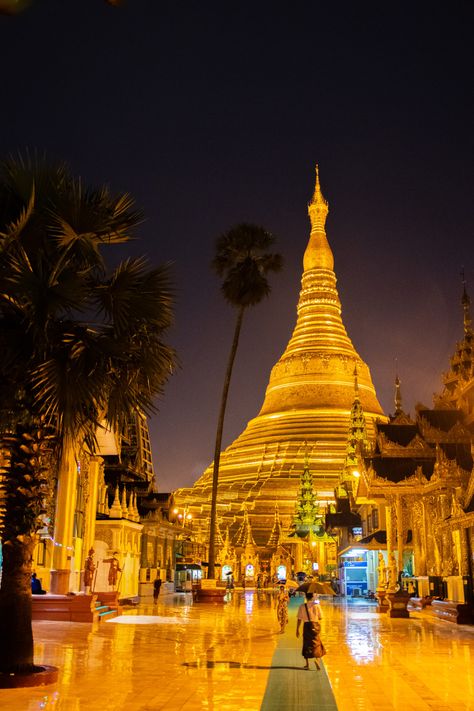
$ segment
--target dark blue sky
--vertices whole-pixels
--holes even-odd
[[[108,182],[113,190],[131,192],[148,217],[131,251],[147,254],[152,262],[173,261],[177,297],[176,326],[168,338],[178,350],[182,368],[171,380],[151,428],[158,485],[162,492],[193,481],[211,461],[223,374],[232,335],[234,313],[220,298],[218,282],[209,268],[216,236],[239,221],[257,221],[275,233],[286,264],[284,273],[274,277],[271,299],[248,314],[231,388],[224,440],[228,445],[260,409],[271,367],[283,351],[294,327],[304,251],[310,231],[305,207],[312,194],[315,162],[319,163],[323,193],[329,202],[328,237],[334,253],[344,322],[356,348],[369,365],[381,404],[388,413],[392,409],[396,357],[406,410],[419,400],[429,405],[462,330],[460,270],[463,266],[474,299],[473,218],[473,7],[471,2],[375,4],[346,2],[230,3],[130,0],[117,9],[100,0],[37,0],[18,17],[0,16],[0,54],[2,61],[0,155],[28,146],[46,149],[51,156],[65,159],[88,183]]]

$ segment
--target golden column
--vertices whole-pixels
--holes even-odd
[[[51,576],[51,593],[66,594],[69,590],[69,578],[71,571],[71,559],[73,551],[73,539],[74,517],[76,502],[78,472],[74,444],[68,440],[64,442],[62,455],[59,467],[54,528],[54,540]]]
[[[403,571],[404,540],[405,536],[404,525],[404,520],[403,503],[401,495],[397,495],[395,501],[396,519],[397,527],[398,571]]]
[[[95,527],[98,505],[99,481],[103,476],[102,472],[103,462],[102,457],[96,456],[90,457],[89,465],[88,488],[86,496],[86,511],[84,531],[84,538],[82,552],[81,570],[84,570],[84,563],[88,555],[89,550],[93,547],[95,536]]]

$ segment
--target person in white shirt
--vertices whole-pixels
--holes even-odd
[[[305,664],[304,669],[309,669],[309,659],[314,659],[316,667],[319,671],[320,667],[318,662],[318,658],[322,657],[325,653],[324,647],[319,636],[320,626],[320,621],[322,618],[322,614],[320,606],[317,600],[313,600],[313,594],[309,592],[305,594],[306,598],[306,602],[300,605],[297,615],[297,619],[296,636],[299,637],[301,624],[303,621],[303,635],[302,654],[305,660]]]

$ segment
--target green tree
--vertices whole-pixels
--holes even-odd
[[[155,410],[154,401],[172,370],[175,359],[174,351],[161,338],[173,319],[169,267],[150,268],[143,258],[128,258],[109,271],[102,253],[129,240],[141,218],[128,194],[111,195],[107,188],[89,189],[62,164],[50,164],[42,157],[26,155],[0,163],[0,416],[3,466],[0,475],[0,528],[3,556],[3,571],[0,592],[0,672],[19,673],[34,669],[31,618],[31,567],[36,531],[43,525],[42,516],[48,489],[48,469],[59,468],[70,447],[94,449],[95,435],[100,422],[120,431],[123,421],[137,409],[149,414]]]
[[[222,437],[228,393],[244,315],[247,308],[258,304],[270,294],[271,288],[267,278],[267,273],[280,271],[284,263],[281,255],[267,252],[275,242],[275,237],[260,226],[242,223],[220,236],[217,241],[215,257],[212,262],[212,268],[223,279],[221,287],[225,300],[238,310],[232,344],[225,375],[217,427],[213,467],[209,551],[209,564],[208,575],[210,579],[215,579],[217,497]]]

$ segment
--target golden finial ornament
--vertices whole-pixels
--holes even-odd
[[[326,218],[329,210],[328,203],[323,196],[320,185],[319,174],[319,166],[316,164],[316,179],[313,197],[311,202],[308,206],[308,213],[311,221],[312,231],[317,231],[321,230],[324,231]]]
[[[304,256],[304,271],[308,271],[314,269],[327,269],[332,271],[334,267],[334,258],[326,236],[325,227],[326,218],[329,210],[327,202],[322,194],[319,179],[319,168],[316,164],[316,179],[314,193],[311,201],[308,206],[308,213],[311,223],[311,227],[310,240]]]

